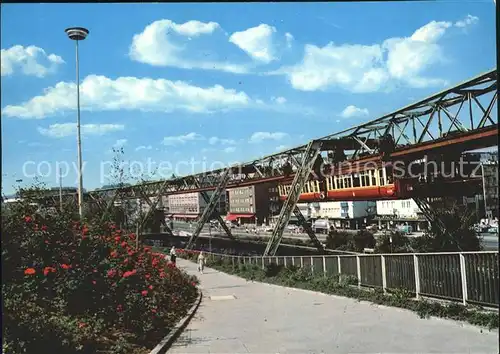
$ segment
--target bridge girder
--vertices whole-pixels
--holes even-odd
[[[498,115],[492,112],[498,100],[497,85],[497,70],[493,70],[376,119],[349,129],[314,140],[321,142],[321,152],[334,152],[324,157],[326,163],[331,162],[327,156],[342,156],[349,164],[351,169],[367,160],[406,158],[424,156],[427,151],[441,149],[469,150],[498,145]],[[226,169],[219,169],[188,176],[137,184],[133,186],[95,190],[86,193],[85,197],[88,202],[94,202],[103,204],[103,200],[124,199],[142,199],[179,193],[216,190]],[[232,167],[227,188],[232,188],[264,182],[284,180],[286,169],[291,167],[291,174],[296,174],[300,168],[309,144],[300,146]],[[287,208],[287,215],[293,212],[293,208]],[[282,237],[276,233],[276,241]],[[110,206],[109,201],[106,210]],[[290,217],[284,216],[284,220]]]

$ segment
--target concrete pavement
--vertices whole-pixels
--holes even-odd
[[[453,321],[438,319],[421,319],[413,312],[358,302],[352,299],[259,283],[255,283],[207,268],[205,274],[199,276],[204,296],[203,302],[191,322],[174,344],[168,353],[418,353],[498,353],[498,331],[491,332]],[[178,266],[193,274],[197,274],[196,264],[179,259]]]

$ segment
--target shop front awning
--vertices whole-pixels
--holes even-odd
[[[252,218],[256,215],[254,214],[229,214],[226,216],[226,220],[229,221],[235,221],[240,218]]]
[[[197,218],[200,216],[197,214],[173,214],[173,217],[182,218]]]

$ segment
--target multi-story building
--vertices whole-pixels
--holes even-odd
[[[197,219],[201,216],[208,204],[199,192],[192,193],[173,194],[168,196],[168,213],[176,220],[193,220]],[[226,193],[222,193],[220,200],[216,209],[216,213],[220,215],[225,214],[226,208]],[[210,198],[213,191],[206,192]]]
[[[280,207],[278,191],[276,185],[272,183],[264,183],[250,186],[236,188],[228,190],[229,200],[229,211],[226,220],[243,224],[259,224],[267,223],[274,215],[279,214]]]
[[[367,224],[374,216],[376,212],[376,203],[369,201],[333,201],[327,202],[312,203],[309,205],[310,209],[310,217],[313,219],[329,219],[331,225],[337,228],[358,229]]]
[[[395,228],[399,226],[411,226],[412,230],[419,231],[426,228],[428,224],[426,218],[422,215],[421,211],[416,203],[413,199],[406,199],[402,200],[391,200],[377,201],[376,204],[377,215],[376,219],[378,223],[379,228]]]

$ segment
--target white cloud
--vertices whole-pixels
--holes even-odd
[[[288,146],[284,145],[280,145],[276,147],[276,151],[280,152],[283,151],[287,150],[288,148]]]
[[[433,21],[417,29],[410,37],[400,38],[390,38],[378,44],[367,45],[355,44],[345,44],[337,45],[331,42],[322,47],[310,44],[306,44],[302,61],[294,66],[282,68],[272,74],[285,74],[295,89],[306,91],[325,90],[331,87],[338,87],[353,92],[372,92],[388,87],[397,82],[413,87],[444,86],[448,82],[438,78],[429,78],[422,76],[428,68],[437,63],[444,61],[443,51],[439,41],[447,31],[454,25],[450,22],[439,22]],[[454,24],[457,28],[473,24],[478,21],[471,16]]]
[[[190,141],[194,141],[204,139],[201,135],[194,132],[192,132],[185,135],[175,136],[164,137],[163,141],[162,142],[163,145],[172,146],[181,145],[185,144]]]
[[[264,63],[268,63],[276,59],[273,38],[276,32],[276,28],[265,24],[260,24],[259,26],[248,29],[244,31],[234,33],[230,36],[229,41],[237,46],[244,51],[255,60],[260,61]]]
[[[281,97],[272,97],[272,101],[273,101],[279,104],[283,104],[287,102],[286,98],[279,96]]]
[[[369,113],[368,109],[364,108],[359,108],[353,105],[349,105],[341,112],[340,116],[344,118],[358,117],[363,116],[367,116]]]
[[[458,21],[455,24],[455,26],[460,28],[464,28],[471,25],[476,24],[479,20],[479,18],[475,16],[468,14],[465,19]]]
[[[53,138],[61,138],[71,136],[76,136],[77,130],[76,123],[57,123],[49,126],[49,128],[45,128],[39,127],[37,128],[40,134]],[[81,135],[102,135],[113,132],[120,131],[124,131],[124,125],[118,124],[85,124],[81,125]]]
[[[116,79],[111,79],[104,76],[90,75],[83,80],[80,86],[80,94],[81,106],[83,110],[107,111],[124,110],[134,110],[164,112],[179,110],[195,113],[207,113],[251,106],[251,100],[245,92],[225,88],[219,85],[206,88],[194,86],[182,81],[172,81],[164,79],[159,79],[128,77],[120,77]],[[29,118],[35,118],[39,119],[76,109],[76,84],[67,82],[59,82],[55,86],[45,89],[45,93],[19,105],[9,105],[2,109],[2,114],[8,117]]]
[[[285,35],[287,46],[289,48],[291,47],[294,40],[294,39],[293,35],[287,32]]]
[[[231,153],[235,151],[237,149],[234,147],[226,147],[223,151],[226,153]]]
[[[136,147],[135,151],[146,150],[151,150],[152,148],[152,146],[151,145],[145,146],[144,145]]]
[[[120,148],[126,145],[128,140],[126,139],[118,139],[113,146],[115,148]]]
[[[35,46],[24,47],[20,45],[16,45],[8,49],[1,49],[1,76],[6,76],[14,74],[19,69],[24,75],[35,76],[40,78],[44,77],[48,74],[56,71],[59,65],[63,64],[64,60],[60,56],[53,54],[48,55],[43,49]]]
[[[234,73],[246,73],[249,69],[242,65],[207,60],[205,55],[200,57],[200,51],[193,44],[193,50],[189,51],[187,48],[192,39],[204,35],[209,35],[220,29],[220,24],[213,22],[204,23],[199,21],[189,21],[180,25],[168,19],[162,19],[154,22],[148,25],[141,33],[134,35],[129,51],[129,55],[131,59],[139,62],[155,66],[165,66],[176,67],[186,69],[200,69],[224,71]],[[194,58],[197,53],[199,58]]]
[[[214,145],[218,144],[225,145],[235,145],[236,143],[236,141],[232,139],[227,139],[215,137],[211,137],[208,141],[210,145]]]
[[[259,143],[265,140],[273,140],[278,141],[288,137],[288,134],[281,132],[273,132],[275,133],[267,132],[256,132],[255,134],[254,132],[250,138],[250,143]]]

